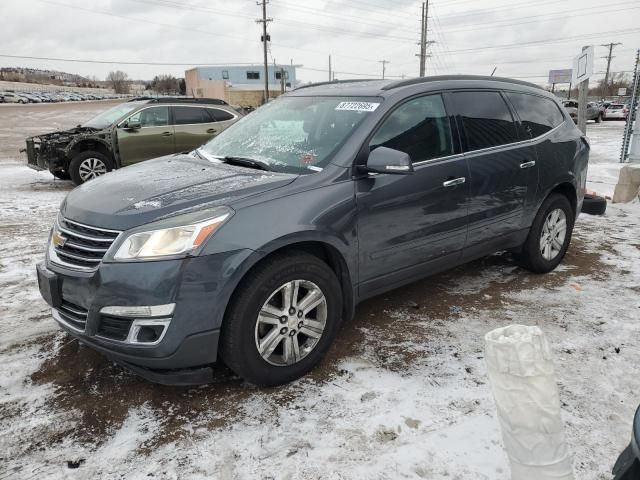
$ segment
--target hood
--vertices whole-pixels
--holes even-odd
[[[112,172],[83,184],[70,192],[61,207],[62,216],[88,225],[118,230],[125,230],[167,217],[222,205],[232,205],[234,201],[271,190],[291,183],[298,176],[289,174],[270,172],[212,162],[186,154],[179,154],[148,161]]]

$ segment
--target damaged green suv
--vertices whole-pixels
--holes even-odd
[[[102,113],[90,120],[72,129],[26,138],[27,165],[38,170],[48,170],[58,179],[71,179],[77,185],[115,169],[153,158],[175,153],[190,151],[200,146],[238,120],[241,114],[221,100],[215,99],[163,98],[136,99],[118,105]]]

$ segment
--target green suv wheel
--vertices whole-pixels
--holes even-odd
[[[79,185],[99,176],[105,174],[113,169],[113,164],[112,160],[102,153],[94,151],[85,151],[76,155],[71,161],[69,165],[69,173],[75,185]]]

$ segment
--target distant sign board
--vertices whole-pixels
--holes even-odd
[[[554,84],[571,83],[572,75],[572,69],[561,69],[557,70],[549,70],[549,84]]]
[[[576,84],[588,79],[593,74],[594,52],[594,46],[589,46],[573,59],[573,66],[572,83]]]
[[[619,88],[618,91],[618,96],[625,96],[627,93],[627,89],[625,88]]]

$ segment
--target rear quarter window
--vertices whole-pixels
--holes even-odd
[[[516,110],[524,128],[533,139],[546,133],[564,122],[564,117],[555,102],[550,99],[534,95],[522,93],[508,92],[507,96]]]
[[[224,110],[215,108],[208,108],[207,110],[209,115],[214,122],[219,122],[231,120],[234,118],[234,115]]]

